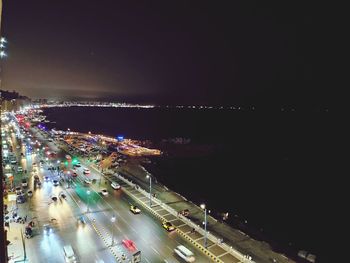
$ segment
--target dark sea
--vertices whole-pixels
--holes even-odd
[[[333,206],[339,196],[333,192],[336,186],[337,176],[334,169],[337,164],[335,147],[337,134],[332,113],[326,110],[271,109],[267,110],[190,109],[166,108],[139,109],[133,108],[105,108],[72,107],[44,109],[44,113],[51,122],[48,127],[65,130],[69,128],[76,131],[97,133],[113,136],[123,135],[125,138],[149,140],[166,149],[161,140],[180,137],[190,139],[190,144],[183,145],[184,149],[196,149],[188,154],[169,154],[160,158],[155,158],[149,168],[159,181],[196,203],[205,202],[214,215],[224,212],[229,212],[228,223],[259,239],[266,239],[277,249],[292,251],[306,250],[314,254],[320,259],[327,256],[326,249],[333,238],[333,232],[339,216]]]

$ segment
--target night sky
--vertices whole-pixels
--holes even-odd
[[[32,1],[5,1],[3,8],[2,35],[8,39],[7,48],[8,57],[3,63],[3,89],[16,91],[33,98],[73,98],[109,100],[147,103],[232,105],[239,104],[253,105],[257,104],[298,105],[314,104],[320,106],[327,104],[327,90],[320,90],[313,79],[313,17],[311,4],[280,1],[192,1],[85,1]]]

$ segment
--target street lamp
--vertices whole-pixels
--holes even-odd
[[[86,190],[88,191],[86,192],[88,196],[87,201],[87,212],[89,212],[89,206],[90,192],[91,194],[90,190]]]
[[[111,219],[112,225],[112,242],[111,246],[115,245],[114,244],[114,224],[116,220],[116,216],[114,214]]]
[[[151,194],[152,190],[152,179],[150,175],[148,174],[147,173],[146,178],[149,179],[150,183],[149,198],[149,205],[151,208],[152,204],[152,192]]]
[[[201,209],[205,210],[204,211],[204,222],[205,232],[204,247],[207,248],[207,211],[206,206],[204,203],[200,205]]]

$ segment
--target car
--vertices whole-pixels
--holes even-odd
[[[53,184],[54,186],[58,186],[59,184],[60,183],[56,180],[53,180]]]
[[[36,165],[35,161],[32,165],[32,167],[37,167],[37,163]]]
[[[75,254],[72,247],[70,246],[72,245],[65,245],[63,248],[64,255],[65,261],[67,263],[75,263],[77,262]]]
[[[40,188],[42,183],[41,182],[39,179],[37,182],[36,180],[36,185]]]
[[[62,191],[59,195],[60,198],[66,199],[66,196]]]
[[[109,194],[108,193],[107,189],[102,189],[101,192],[101,194],[105,196]]]
[[[20,166],[18,166],[17,171],[18,173],[22,173],[23,172],[23,168]]]
[[[22,146],[18,145],[17,144],[16,149],[20,149],[21,147]]]
[[[31,238],[32,236],[32,228],[28,226],[26,227],[25,228],[25,233],[24,233],[26,238]]]
[[[44,177],[45,181],[49,181],[49,177],[47,176]]]
[[[27,194],[30,198],[33,194],[32,190],[28,190],[27,193]]]
[[[84,224],[86,224],[86,220],[84,216],[80,216],[77,220],[78,224],[86,225]]]
[[[85,177],[84,182],[87,184],[91,184],[92,182],[90,179],[86,178]]]
[[[16,187],[15,189],[16,195],[21,195],[22,194],[22,190],[21,187]]]
[[[84,168],[83,171],[84,174],[90,174],[90,170],[88,168]]]
[[[80,163],[77,163],[72,166],[77,167],[79,167],[77,168],[81,167],[81,164]]]
[[[76,172],[74,172],[76,171],[72,172],[72,176],[75,177],[77,177],[78,176]]]
[[[169,232],[175,230],[175,228],[170,222],[166,221],[165,220],[162,224],[163,227]]]
[[[133,205],[130,206],[130,211],[135,214],[139,214],[141,211],[137,206]]]
[[[18,195],[16,199],[16,202],[19,203],[24,203],[25,202],[25,198],[23,194],[22,195]]]
[[[56,202],[58,200],[57,196],[53,195],[52,194],[51,199],[52,201]]]
[[[112,188],[116,190],[118,190],[122,187],[116,182],[112,182],[111,185]]]
[[[53,230],[50,224],[44,224],[43,227],[44,233],[47,234],[51,233]]]
[[[188,209],[184,209],[184,210],[179,211],[179,215],[180,214],[186,217],[190,215],[188,214],[190,214]]]
[[[124,239],[123,238],[122,243],[128,250],[136,250],[136,246],[134,242],[132,240],[128,239]]]

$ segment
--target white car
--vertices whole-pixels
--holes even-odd
[[[114,182],[112,182],[111,185],[112,188],[116,190],[119,190],[121,187],[118,183]]]
[[[22,179],[22,182],[21,183],[22,187],[27,187],[28,185],[28,181],[26,179]]]
[[[107,196],[108,194],[108,193],[107,189],[103,189],[102,188],[101,193],[103,196]]]
[[[84,168],[83,173],[86,174],[90,174],[90,170],[88,168]]]
[[[87,178],[83,180],[85,181],[84,182],[87,184],[91,184],[93,182],[89,179]]]

